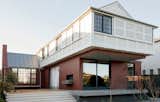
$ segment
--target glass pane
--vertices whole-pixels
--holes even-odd
[[[16,74],[17,74],[17,68],[12,68],[12,72]]]
[[[83,86],[86,87],[96,87],[96,64],[94,63],[83,63]]]
[[[134,65],[135,64],[131,63],[126,64],[128,65],[128,75],[130,76],[134,76],[135,74],[135,70]]]
[[[98,77],[97,75],[98,81],[98,87],[109,87],[109,64],[99,64],[96,66],[98,66],[97,70],[99,71],[97,73]]]
[[[95,14],[94,21],[94,31],[101,32],[102,32],[102,16],[97,14]]]
[[[18,82],[21,84],[29,84],[30,82],[30,69],[18,69]]]
[[[17,78],[17,72],[18,74],[17,68],[12,68],[12,72],[13,72],[16,78]]]
[[[32,69],[31,72],[31,84],[36,84],[36,69]]]
[[[107,16],[103,16],[103,32],[106,33],[111,34],[112,32],[112,18]]]

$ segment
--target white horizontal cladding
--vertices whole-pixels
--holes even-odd
[[[113,17],[113,35],[118,36],[119,36],[130,39],[134,40],[138,40],[144,42],[152,43],[153,37],[153,28],[150,26],[143,24],[139,23],[129,20],[118,17]]]
[[[89,32],[88,34],[84,34],[82,35],[86,35],[82,37],[76,41],[72,42],[71,44],[60,50],[56,52],[50,56],[49,56],[46,58],[40,61],[40,66],[41,68],[45,66],[56,62],[63,59],[64,58],[68,57],[81,51],[91,46],[91,35]]]
[[[153,54],[153,45],[152,43],[148,43],[134,40],[124,38],[115,36],[116,35],[110,35],[105,33],[95,32],[96,33],[92,34],[92,42],[93,46],[100,47],[108,49],[121,51],[134,53],[149,54]]]

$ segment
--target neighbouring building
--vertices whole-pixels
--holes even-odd
[[[117,2],[114,2],[110,4],[99,8],[90,7],[81,15],[76,19],[61,32],[58,34],[50,41],[44,46],[34,55],[23,54],[15,53],[11,53],[7,51],[7,47],[5,44],[3,47],[3,76],[8,72],[6,70],[10,69],[17,74],[18,78],[18,82],[17,87],[33,87],[50,88],[69,89],[74,90],[97,89],[105,89],[109,88],[114,89],[124,89],[137,88],[138,84],[136,80],[129,80],[134,76],[141,76],[141,62],[136,60],[144,59],[145,57],[153,54],[153,32],[156,26],[136,20]]]
[[[141,60],[142,64],[141,63],[142,70],[142,74],[145,75],[160,75],[160,61],[159,63],[160,57],[160,40],[156,40],[154,43],[154,54],[151,56],[146,57],[145,59]]]

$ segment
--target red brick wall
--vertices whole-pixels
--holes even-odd
[[[83,88],[82,85],[82,69],[83,71],[81,64],[82,66],[81,62],[80,57],[84,56],[85,54],[88,55],[89,53],[88,51],[87,53],[75,56],[76,57],[69,58],[62,61],[56,64],[57,65],[52,65],[47,68],[51,68],[55,66],[59,66],[60,68],[60,76],[59,85],[60,89],[68,89],[75,90],[73,89],[80,90]],[[127,63],[118,61],[112,61],[111,64],[111,88],[114,89],[127,89],[128,85],[128,80],[127,78],[128,74],[128,70]],[[46,70],[42,71],[42,88],[49,88],[49,84],[50,78],[49,80],[50,74],[50,70],[45,68],[44,69]],[[72,74],[73,74],[73,78],[74,84],[72,86],[68,86],[63,84],[64,80],[66,80],[66,76]],[[140,62],[135,62],[136,75],[140,75],[141,71],[140,65],[141,66]],[[131,54],[128,54],[124,56],[128,56]],[[135,55],[131,56],[134,57],[134,56]],[[120,52],[119,54],[121,54]],[[117,54],[118,56],[118,53]]]
[[[111,62],[111,88],[114,89],[126,89],[127,87],[127,79],[128,71],[127,64],[123,62],[115,62],[117,61],[113,62],[115,61]]]
[[[80,65],[80,59],[79,57],[75,57],[75,58],[70,59],[59,64],[60,68],[60,89],[73,89],[71,90],[78,89],[76,90],[81,89],[82,89],[82,79],[81,75],[82,76]],[[66,80],[66,76],[71,74],[72,74],[73,74],[73,82],[74,82],[72,86],[68,86],[63,84],[63,81]]]

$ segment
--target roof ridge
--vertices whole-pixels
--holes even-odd
[[[133,18],[130,14],[119,1],[115,1],[111,3],[110,3],[99,8],[100,9],[102,9],[106,7],[114,4],[118,4],[119,7],[123,10],[124,10],[125,13],[131,18]]]

